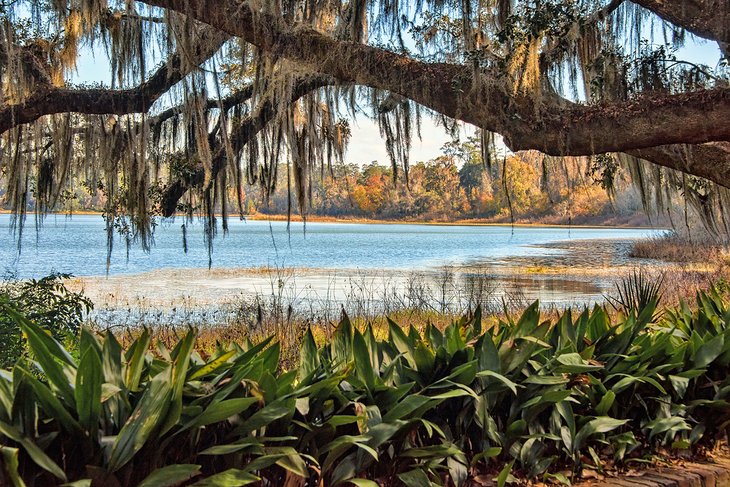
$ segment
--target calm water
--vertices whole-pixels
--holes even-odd
[[[559,256],[566,252],[560,245],[545,245],[557,242],[577,242],[582,240],[603,239],[622,240],[644,238],[656,232],[650,230],[535,227],[476,226],[458,226],[320,223],[308,223],[304,234],[302,223],[293,223],[288,234],[285,222],[241,221],[231,219],[228,236],[220,233],[214,244],[213,268],[246,268],[266,266],[283,266],[289,268],[312,268],[328,270],[357,269],[379,269],[414,271],[434,269],[445,265],[466,266],[503,262],[507,259]],[[17,240],[10,228],[10,215],[0,215],[0,271],[14,274],[20,278],[40,277],[53,272],[71,273],[77,276],[103,275],[106,271],[106,238],[103,219],[98,215],[48,216],[41,231],[36,234],[32,217],[28,218],[21,253],[17,253]],[[201,224],[188,227],[188,252],[184,254],[181,226],[182,220],[160,224],[156,230],[154,248],[147,254],[134,244],[127,259],[124,242],[116,240],[109,275],[142,273],[164,268],[208,268],[208,258]]]

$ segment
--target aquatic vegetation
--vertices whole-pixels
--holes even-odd
[[[501,319],[490,327],[483,326],[480,309],[440,330],[429,323],[419,331],[390,322],[385,334],[368,326],[358,329],[344,315],[331,339],[319,347],[311,330],[304,334],[298,367],[285,370],[280,366],[280,345],[270,337],[258,343],[222,344],[208,357],[195,351],[196,330],[191,329],[171,348],[152,342],[150,332],[143,332],[125,351],[111,331],[99,336],[82,329],[77,360],[41,327],[2,303],[3,310],[15,319],[24,334],[35,361],[24,360],[0,374],[0,436],[4,481],[14,485],[52,485],[76,480],[81,485],[349,485],[463,485],[472,474],[492,475],[501,486],[515,476],[566,482],[585,469],[608,471],[657,451],[703,451],[723,435],[729,418],[730,312],[724,288],[699,293],[693,306],[685,303],[659,314],[652,299],[613,318],[600,306],[576,315],[569,310],[553,320],[542,320],[538,302],[528,307],[518,319]]]

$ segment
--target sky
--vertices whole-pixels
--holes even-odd
[[[373,161],[386,165],[390,164],[383,140],[380,136],[377,124],[362,115],[350,121],[352,136],[345,159],[345,163],[354,163],[359,165],[368,164]],[[414,133],[410,162],[425,161],[436,157],[441,154],[440,148],[452,139],[442,126],[437,126],[430,117],[426,116],[422,119],[421,135],[423,140],[418,139]],[[109,85],[111,80],[109,63],[104,54],[95,56],[87,49],[82,52],[77,65],[77,71],[72,77],[72,84],[94,84],[99,83]],[[465,138],[474,133],[475,128],[466,124],[461,124],[463,128],[461,137]]]
[[[390,164],[377,124],[363,116],[350,121],[352,135],[344,162],[361,165],[376,161],[385,165]],[[422,117],[421,140],[414,136],[410,157],[412,163],[433,159],[441,154],[440,148],[452,139],[443,126],[438,126],[430,116]],[[72,77],[72,83],[79,84],[110,83],[110,65],[104,54],[94,56],[90,50],[86,49],[82,53],[77,66],[77,71]],[[690,41],[676,52],[678,58],[714,67],[720,58],[720,53],[716,44],[702,39]],[[475,127],[461,123],[460,138],[464,140],[475,133]]]

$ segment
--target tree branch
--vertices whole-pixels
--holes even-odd
[[[338,83],[335,79],[327,76],[315,75],[301,76],[294,82],[288,98],[284,104],[270,92],[260,103],[254,113],[245,118],[233,131],[229,138],[234,154],[238,154],[265,126],[275,118],[278,112],[277,108],[281,106],[288,106],[307,94],[319,88]],[[161,206],[163,216],[170,217],[176,213],[178,200],[191,188],[202,185],[205,179],[205,171],[200,167],[190,178],[176,180],[169,185],[162,197]],[[220,142],[213,150],[213,158],[212,177],[215,178],[220,171],[233,161],[228,161],[225,148]]]
[[[193,52],[184,54],[179,51],[173,54],[167,62],[163,65],[144,82],[134,88],[119,90],[101,88],[89,89],[57,88],[48,87],[37,91],[22,103],[0,107],[0,134],[18,125],[32,122],[45,115],[70,112],[89,114],[113,114],[146,113],[158,98],[198,66],[215,54],[229,37],[216,29],[207,27],[201,30],[198,41],[195,45]]]
[[[554,94],[546,93],[538,98],[513,94],[511,81],[497,74],[486,72],[474,76],[474,71],[461,65],[423,62],[374,47],[335,39],[305,27],[290,27],[279,18],[263,12],[254,11],[248,3],[234,0],[213,5],[204,0],[141,0],[147,4],[174,10],[241,38],[274,56],[287,58],[343,81],[392,91],[445,115],[503,135],[506,143],[513,150],[535,149],[553,155],[586,155],[610,152],[626,152],[673,144],[700,144],[713,141],[730,141],[730,88],[719,88],[680,94],[647,94],[628,101],[614,101],[593,105],[574,104]],[[704,173],[719,184],[730,187],[730,179],[708,169]],[[664,162],[684,171],[684,165],[673,159]]]
[[[730,1],[726,0],[631,0],[635,3],[653,12],[663,19],[701,37],[719,42],[726,45],[730,42]]]

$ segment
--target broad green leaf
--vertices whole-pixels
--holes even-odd
[[[144,366],[144,363],[150,341],[150,333],[148,329],[144,329],[143,333],[133,343],[128,352],[130,356],[126,366],[125,383],[126,388],[135,393],[138,389]]]
[[[510,463],[506,464],[500,472],[497,478],[497,487],[504,487],[510,475],[513,465],[514,467],[515,460],[512,460]]]
[[[174,487],[184,483],[200,474],[200,465],[190,464],[176,464],[157,469],[145,478],[137,487]]]
[[[270,404],[265,406],[250,417],[234,430],[234,434],[242,436],[264,427],[277,420],[289,415],[292,411],[291,407],[281,404]]]
[[[259,481],[260,478],[248,472],[237,469],[230,469],[211,476],[196,482],[188,487],[239,487],[252,484]]]
[[[629,420],[621,420],[608,417],[598,417],[585,424],[576,435],[574,443],[574,450],[577,451],[581,449],[587,439],[596,434],[609,432],[626,424]]]
[[[503,375],[496,372],[489,370],[485,370],[487,371],[482,371],[477,373],[477,377],[491,377],[496,379],[501,382],[511,390],[515,394],[517,394],[517,387],[522,387],[515,383]]]
[[[66,371],[76,366],[72,359],[59,343],[52,338],[41,328],[10,308],[6,307],[6,311],[14,318],[24,334],[35,359],[43,371],[52,387],[59,391],[68,404],[74,406],[74,393]]]
[[[348,482],[358,487],[381,487],[379,486],[381,485],[374,481],[366,479],[351,479],[346,482]]]
[[[596,407],[596,412],[601,416],[605,416],[608,412],[613,404],[616,396],[612,390],[608,390]]]
[[[399,480],[407,487],[426,487],[432,485],[428,477],[424,471],[420,469],[414,469],[397,475]]]
[[[373,369],[370,359],[370,354],[366,343],[363,336],[359,331],[355,330],[352,345],[355,367],[357,374],[367,387],[368,392],[372,393],[373,390],[376,384],[376,373]]]
[[[184,426],[182,430],[204,426],[226,420],[227,419],[246,410],[252,405],[258,402],[258,398],[248,397],[244,398],[229,399],[218,402],[214,402],[207,407],[202,413]]]
[[[557,361],[562,365],[556,368],[556,372],[571,373],[569,374],[583,373],[602,369],[603,365],[594,365],[590,364],[583,359],[579,353],[567,353],[558,356]]]
[[[159,429],[169,409],[172,397],[171,378],[171,370],[168,364],[166,372],[157,374],[150,382],[133,412],[115,439],[109,463],[109,470],[114,472],[130,461],[138,451],[142,448],[153,433]]]
[[[95,348],[89,346],[83,354],[79,366],[76,377],[75,392],[76,408],[80,424],[94,436],[97,429],[102,405],[101,400],[103,378],[102,361]]]
[[[167,411],[166,417],[161,427],[161,434],[165,433],[174,427],[179,421],[182,411],[182,398],[192,351],[197,335],[197,331],[192,327],[178,345],[173,353],[174,359],[172,367],[172,394],[170,407]]]
[[[188,378],[189,381],[195,380],[205,376],[211,374],[224,367],[229,361],[237,352],[234,350],[230,350],[211,361],[191,374]]]
[[[0,422],[0,434],[1,434],[20,444],[33,461],[40,467],[50,473],[64,482],[68,481],[67,480],[65,473],[45,452],[29,438],[23,435],[14,427],[3,422]]]
[[[300,360],[298,379],[302,381],[316,370],[319,365],[319,357],[318,352],[311,328],[308,328],[303,340],[301,347]]]
[[[414,411],[415,411],[433,400],[429,397],[420,395],[411,395],[406,397],[384,415],[383,421],[387,423],[397,420],[405,419]]]
[[[82,432],[82,428],[54,393],[50,390],[46,384],[40,382],[34,375],[27,371],[19,365],[16,365],[15,370],[19,375],[24,377],[25,381],[30,385],[38,402],[48,416],[56,419],[61,427],[76,433]]]
[[[701,345],[694,355],[693,359],[695,368],[704,368],[710,364],[723,352],[724,344],[724,335],[720,334],[705,342]]]
[[[26,487],[25,483],[18,472],[19,463],[18,459],[19,449],[0,445],[0,453],[5,470],[14,487]]]

